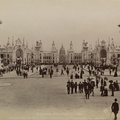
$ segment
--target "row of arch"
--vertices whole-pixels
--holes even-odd
[[[19,58],[23,58],[23,50],[21,49],[17,49],[16,53],[16,57]],[[104,49],[103,48],[100,52],[100,58],[107,58],[107,51]],[[61,55],[63,56],[60,56],[60,61],[66,62],[65,61],[65,55]]]

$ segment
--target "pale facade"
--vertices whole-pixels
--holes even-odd
[[[9,39],[7,43],[4,47],[0,47],[0,53],[1,61],[5,64],[3,65],[15,64],[17,61],[18,59],[22,65],[22,63],[26,63],[29,64],[31,61],[31,52],[28,48],[28,47],[27,43],[25,46],[24,40],[24,38],[22,43],[21,40],[21,39],[17,39],[14,44],[14,41],[12,41],[12,45],[9,41]]]
[[[82,61],[82,54],[80,52],[76,53],[73,48],[73,44],[71,40],[69,50],[67,52],[67,63],[76,64],[80,64]]]
[[[106,65],[113,64],[119,64],[120,58],[120,46],[115,46],[113,39],[112,39],[110,43],[110,40],[107,44],[105,40],[103,40],[99,42],[99,40],[97,41],[95,46],[93,50],[91,47],[86,47],[86,49],[83,49],[82,52],[82,61],[86,61],[87,59],[87,62],[90,62],[88,63],[92,62],[96,64],[105,64],[103,65],[108,64]]]
[[[57,63],[58,61],[58,50],[56,49],[54,41],[53,40],[51,51],[44,51],[42,47],[43,47],[42,44],[41,39],[40,41],[36,41],[36,45],[34,51],[34,53],[33,53],[35,57],[34,58],[34,62],[37,64],[39,64],[46,63],[44,64],[49,63]]]
[[[82,56],[82,63],[87,63],[88,61],[88,43],[84,41],[86,40],[83,40],[82,47],[82,52],[81,50]]]

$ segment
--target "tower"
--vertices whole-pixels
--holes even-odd
[[[53,50],[57,49],[55,48],[55,44],[53,40],[52,46],[52,50]]]
[[[65,63],[66,62],[66,58],[64,57],[66,57],[65,50],[63,46],[64,45],[62,45],[59,52],[59,62],[61,63]]]
[[[88,43],[84,41],[86,40],[83,40],[82,47],[82,62],[85,63],[88,61],[88,44],[87,46]]]
[[[73,50],[73,45],[71,40],[70,45],[70,50]]]

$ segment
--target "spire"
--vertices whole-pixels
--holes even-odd
[[[41,39],[39,43],[40,48],[42,48],[42,44]]]
[[[110,46],[110,36],[108,39],[108,46]]]
[[[70,45],[70,50],[73,50],[73,45],[71,40]]]
[[[97,42],[96,40],[95,45],[97,48]]]
[[[32,45],[32,51],[33,49],[33,43]]]
[[[99,44],[99,37],[98,39],[98,46]]]
[[[14,36],[12,36],[12,46],[14,46]]]
[[[26,42],[26,46],[28,49],[28,42]]]
[[[23,47],[25,44],[25,37],[23,37]]]
[[[53,40],[52,46],[52,50],[56,49],[55,48],[55,44]]]
[[[111,41],[112,39],[111,45],[115,46],[114,45],[114,42],[112,37]]]
[[[7,46],[10,45],[9,39],[10,39],[8,36]]]
[[[40,39],[40,44],[42,44],[41,40]]]
[[[53,40],[52,46],[55,46],[55,44]]]

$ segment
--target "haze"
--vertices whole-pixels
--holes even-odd
[[[30,46],[34,45],[36,40],[42,40],[44,50],[51,50],[51,47],[52,41],[55,41],[56,46],[59,50],[62,44],[63,44],[66,50],[70,48],[69,47],[70,41],[73,41],[74,49],[76,51],[80,51],[81,49],[82,41],[85,40],[94,47],[95,43],[98,39],[101,40],[106,40],[107,43],[109,41],[108,40],[113,38],[116,45],[119,45],[120,33],[119,34],[120,28],[116,25],[120,24],[120,1],[118,0],[0,0],[0,20],[2,20],[3,24],[0,24],[0,41],[1,45],[4,45],[7,41],[9,36],[10,40],[8,41],[12,42],[12,36],[14,36],[14,40],[25,37],[25,40],[28,41],[29,46]]]

